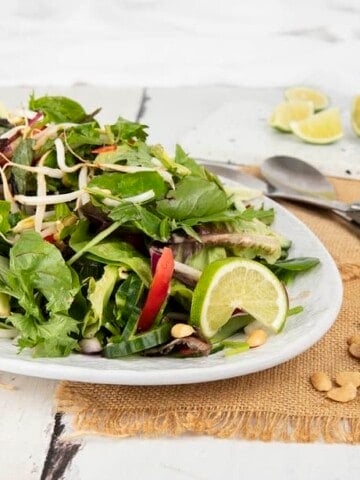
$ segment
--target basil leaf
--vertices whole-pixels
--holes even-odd
[[[305,271],[310,269],[320,263],[319,259],[315,257],[300,257],[284,260],[280,260],[275,263],[272,267],[277,267],[283,269],[293,271]]]
[[[137,172],[135,173],[127,173],[129,174],[115,173],[103,174],[95,177],[89,182],[88,187],[91,188],[95,187],[110,190],[112,195],[115,195],[121,197],[128,197],[140,194],[149,190],[153,190],[157,200],[164,196],[168,189],[162,177],[156,172]]]
[[[86,120],[88,116],[82,106],[77,102],[69,98],[62,96],[45,96],[35,99],[35,95],[31,95],[29,102],[29,109],[36,111],[41,111],[44,115],[43,123],[45,124],[50,122],[57,123],[71,122],[76,123],[81,123]]]
[[[225,193],[214,183],[198,177],[192,176],[185,176],[176,186],[176,190],[170,190],[167,195],[166,199],[157,202],[157,209],[160,214],[167,216],[176,220],[183,220],[195,217],[204,217],[221,212],[227,208],[227,198]]]

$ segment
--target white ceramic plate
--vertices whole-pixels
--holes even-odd
[[[320,241],[305,225],[285,209],[267,198],[265,205],[276,209],[276,219],[273,228],[293,240],[290,256],[314,256],[320,258],[321,264],[298,277],[289,288],[290,306],[303,305],[304,309],[302,313],[289,318],[284,329],[280,334],[271,336],[264,346],[227,358],[222,351],[208,357],[181,359],[161,357],[157,358],[136,357],[114,360],[97,357],[74,354],[66,358],[33,359],[30,352],[18,353],[18,349],[8,340],[0,339],[0,370],[21,374],[56,379],[63,379],[97,383],[140,385],[180,384],[210,381],[248,374],[269,368],[284,362],[302,353],[320,339],[335,321],[341,305],[342,297],[342,282],[336,266],[332,258]]]

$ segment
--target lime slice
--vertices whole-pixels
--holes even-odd
[[[300,121],[306,119],[314,113],[314,106],[312,102],[303,100],[297,100],[295,101],[283,102],[276,106],[272,115],[269,121],[269,125],[282,131],[287,132],[291,132],[290,122],[295,121]]]
[[[352,127],[355,133],[359,136],[360,136],[360,96],[356,96],[354,99],[352,107],[351,117],[351,121]]]
[[[306,142],[316,144],[327,144],[335,142],[343,136],[343,129],[342,129],[340,113],[337,108],[331,108],[320,113],[312,115],[307,119],[297,122],[291,122],[291,126],[293,133]]]
[[[315,111],[323,110],[323,109],[328,107],[329,103],[329,100],[327,96],[321,92],[317,90],[306,87],[293,87],[285,90],[285,98],[289,101],[301,100],[306,101],[310,101],[313,103]]]
[[[269,269],[261,264],[252,260],[236,258],[229,258],[211,263],[205,268],[197,284],[193,294],[193,299],[190,316],[190,323],[198,327],[206,338],[211,338],[228,321],[236,308],[243,309],[261,323],[276,332],[280,331],[286,319],[288,307],[288,300],[286,291],[283,285]]]

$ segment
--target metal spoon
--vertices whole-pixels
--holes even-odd
[[[355,202],[348,204],[343,202],[337,201],[334,189],[323,174],[311,165],[297,158],[285,156],[274,156],[265,160],[260,168],[262,174],[270,184],[274,186],[279,191],[292,194],[295,193],[309,200],[309,197],[315,200],[313,204],[323,208],[330,209],[344,214],[352,220],[360,223],[360,202]]]
[[[268,181],[264,181],[251,175],[241,172],[238,165],[230,164],[225,164],[222,162],[210,161],[202,159],[197,159],[199,163],[205,166],[209,171],[226,178],[240,183],[251,188],[259,190],[269,197],[274,198],[281,198],[312,205],[323,208],[332,210],[339,215],[349,221],[360,225],[360,203],[352,203],[351,216],[347,214],[350,208],[348,204],[334,200],[328,200],[318,195],[313,197],[308,189],[307,195],[291,189],[288,187],[280,190]],[[327,186],[324,191],[325,184],[322,186],[320,192],[325,192],[325,197],[335,198],[335,193],[332,186],[328,183],[325,177],[323,177]]]

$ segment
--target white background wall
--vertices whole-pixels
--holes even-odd
[[[252,86],[272,86],[303,82],[344,90],[360,90],[360,0],[139,0],[12,0],[1,2],[0,55],[1,72],[0,85],[59,84],[70,85],[77,82],[122,86],[134,85],[163,86],[225,84]]]

